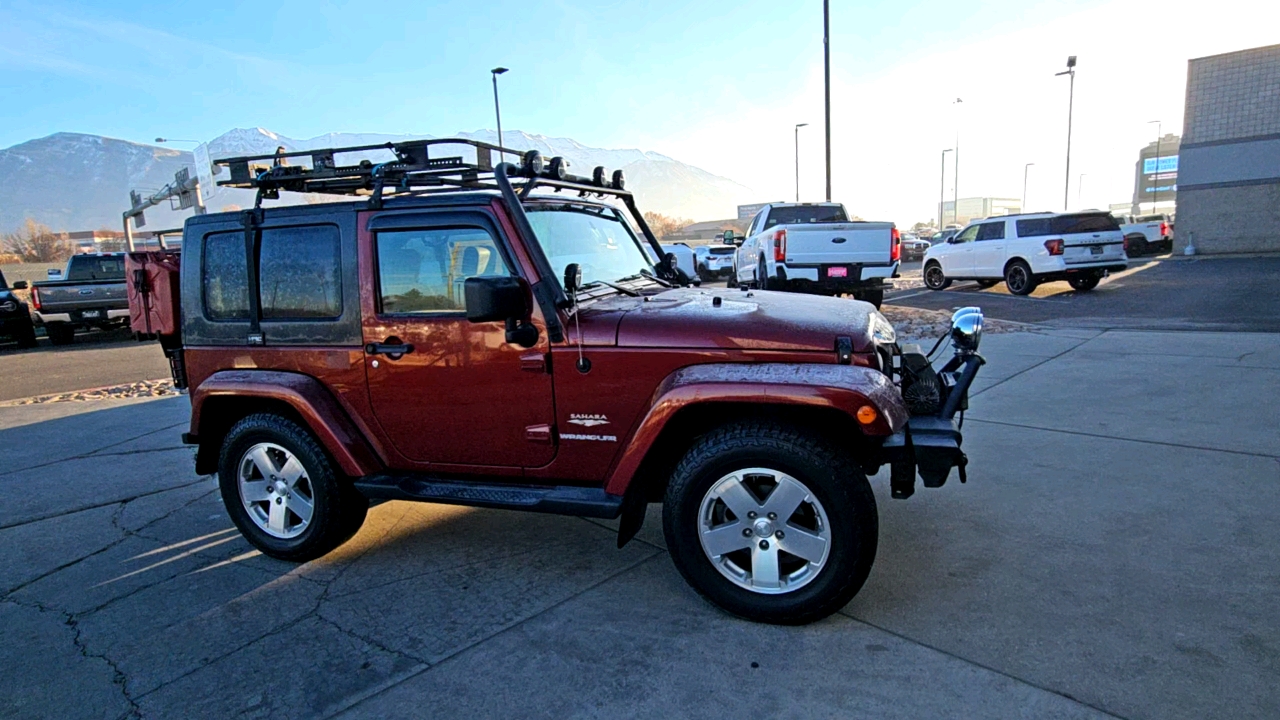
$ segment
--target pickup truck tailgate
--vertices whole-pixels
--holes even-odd
[[[55,286],[37,285],[42,312],[49,313],[67,312],[78,309],[124,309],[128,307],[125,283],[122,281],[117,283]]]
[[[892,224],[877,222],[852,222],[846,223],[786,225],[786,264],[791,265],[853,264],[873,264],[886,265],[890,263],[892,250]]]

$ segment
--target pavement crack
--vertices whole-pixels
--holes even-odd
[[[316,618],[352,638],[369,645],[385,653],[398,656],[424,666],[431,666],[426,659],[418,657],[410,653],[389,647],[373,638],[362,634],[343,626],[338,622],[325,616],[320,612],[316,612]]]
[[[0,477],[30,470],[43,468],[70,461],[115,454],[133,454],[131,453],[103,453],[104,450],[131,442],[153,434],[181,427],[186,423],[178,423],[118,441],[85,453],[65,457],[55,460],[24,467],[2,471]],[[165,448],[162,450],[170,450],[175,448]],[[184,448],[189,446],[178,446]]]
[[[1128,442],[1192,450],[1224,453],[1252,457],[1280,459],[1278,455],[1267,453],[1228,449],[1136,438],[1120,437],[1104,434],[1054,428],[969,417],[966,421],[1032,430],[1095,438],[1123,442]]]
[[[991,390],[1030,371],[1042,366],[1065,355],[1105,334],[1105,331],[1098,335],[1081,341],[1063,351],[1045,359],[1010,376],[994,383],[976,392],[970,393],[970,398],[975,397]]]
[[[1095,704],[1077,698],[1067,692],[1055,689],[1015,675],[995,667],[976,661],[935,645],[918,640],[901,633],[857,617],[841,609],[838,614],[849,619],[893,636],[899,639],[996,674],[1022,684],[1050,694],[1058,696],[1117,720],[1128,720],[1123,716],[1119,715]]]
[[[122,503],[126,503],[141,498],[190,487],[206,481],[212,476],[202,476],[196,480],[178,485],[163,488],[138,494],[123,498],[118,498],[107,501],[77,507],[70,509],[22,519],[4,524],[0,524],[0,530],[3,530],[70,515]]]

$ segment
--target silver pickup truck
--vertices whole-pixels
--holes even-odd
[[[95,327],[106,329],[126,324],[130,318],[126,286],[124,253],[93,253],[72,255],[63,274],[64,280],[36,282],[31,287],[32,306],[38,322],[43,325],[51,342],[57,346],[72,343],[76,329]]]
[[[879,308],[886,289],[892,287],[891,279],[898,275],[901,249],[899,232],[892,222],[851,221],[843,205],[836,203],[774,203],[764,207],[753,220],[745,238],[725,236],[725,242],[740,243],[735,253],[731,284],[746,285],[760,288],[830,295],[850,294]]]

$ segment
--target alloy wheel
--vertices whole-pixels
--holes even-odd
[[[925,277],[926,285],[933,289],[941,288],[946,279],[940,266],[936,265],[930,265],[925,272]]]
[[[1008,270],[1008,274],[1007,281],[1010,291],[1016,294],[1024,290],[1027,284],[1028,280],[1025,270],[1020,266],[1016,265]]]
[[[263,531],[275,537],[285,539],[297,537],[310,525],[314,510],[315,499],[312,484],[303,465],[291,452],[276,443],[259,443],[252,446],[242,455],[238,468],[238,483],[241,501],[251,520]]]
[[[698,530],[702,548],[714,567],[725,577],[741,588],[760,594],[781,594],[795,591],[813,581],[823,569],[831,551],[831,529],[827,515],[819,500],[800,480],[775,469],[757,467],[739,470],[723,476],[708,490],[700,505]]]

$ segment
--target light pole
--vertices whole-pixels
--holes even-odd
[[[832,196],[831,173],[831,116],[830,83],[829,25],[829,0],[824,0],[823,9],[824,78],[825,114],[825,161],[826,183],[826,201],[831,202]]]
[[[795,125],[795,149],[796,155],[795,159],[796,189],[796,202],[800,203],[799,184],[799,164],[798,141],[798,131],[801,127],[805,127],[809,123],[799,123]]]
[[[959,109],[957,106],[963,102],[959,97],[952,104],[956,111],[956,130],[954,168],[953,197],[953,220],[958,225],[958,178],[959,156]]]
[[[495,67],[491,72],[494,93],[495,109],[495,114],[497,123],[498,143],[500,148],[504,147],[503,142],[498,91],[497,80],[498,75],[508,72],[508,69],[504,67]],[[500,150],[500,157],[505,161],[505,153]]]
[[[1075,67],[1077,63],[1077,56],[1069,56],[1067,60],[1067,70],[1055,74],[1055,76],[1069,75],[1070,79],[1070,85],[1066,163],[1066,167],[1064,187],[1064,200],[1063,211],[1067,210],[1068,203],[1070,168],[1070,161],[1072,126]]]
[[[1157,212],[1160,178],[1159,180],[1160,171],[1162,128],[1162,123],[1159,119],[1155,121],[1149,121],[1148,124],[1157,124],[1157,136],[1153,192],[1152,215]]]
[[[1022,204],[1020,210],[1022,212],[1027,212],[1026,206],[1027,188],[1027,184],[1029,168],[1036,163],[1026,163],[1024,167],[1024,185],[1022,197]]]
[[[943,231],[945,192],[945,156],[947,152],[952,152],[952,149],[945,149],[941,151],[940,193],[939,210],[939,217],[938,230]]]

